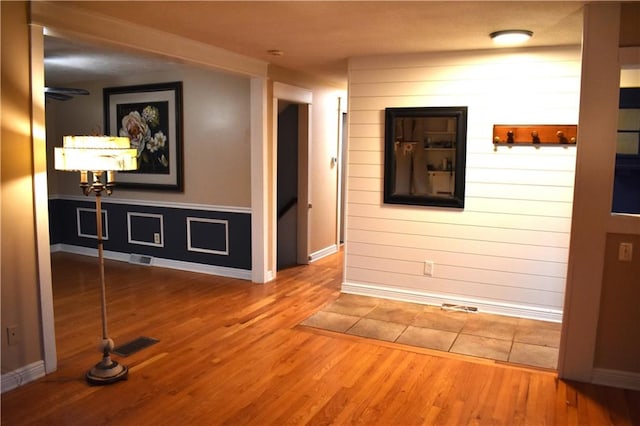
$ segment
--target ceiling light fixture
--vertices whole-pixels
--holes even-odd
[[[523,43],[533,36],[533,32],[528,30],[503,30],[499,31],[493,32],[489,35],[495,43],[503,45],[513,45]]]

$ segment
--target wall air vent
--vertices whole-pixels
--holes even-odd
[[[150,256],[135,254],[130,254],[129,263],[131,263],[143,265],[147,265],[147,266],[152,264],[153,258]]]
[[[476,312],[478,311],[477,307],[468,306],[452,304],[447,303],[443,303],[442,305],[442,309],[445,310],[453,311],[472,312]]]

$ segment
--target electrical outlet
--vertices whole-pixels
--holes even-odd
[[[160,233],[154,233],[154,243],[156,244],[160,244]]]
[[[10,325],[12,326],[7,326],[6,330],[7,334],[7,341],[10,346],[15,344],[19,342],[20,338],[18,326],[14,325]]]
[[[633,244],[628,242],[622,242],[619,246],[618,259],[619,261],[623,261],[628,262],[632,261],[633,255]]]
[[[432,261],[425,261],[424,264],[424,275],[429,276],[433,276],[434,268],[434,262]]]

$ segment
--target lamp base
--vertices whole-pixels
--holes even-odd
[[[107,357],[95,365],[92,369],[87,372],[85,377],[88,383],[94,385],[104,385],[114,383],[121,380],[126,380],[128,377],[128,368],[125,366]]]

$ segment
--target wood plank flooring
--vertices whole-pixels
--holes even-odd
[[[101,336],[97,259],[57,252],[52,256],[58,372],[1,395],[1,425],[270,425],[333,424],[402,425],[435,424],[439,425],[640,424],[640,393],[624,390],[558,380],[555,373],[500,364],[490,361],[311,329],[297,325],[339,296],[342,267],[341,254],[307,265],[279,272],[277,281],[261,286],[246,281],[110,261],[106,262],[110,337],[119,345],[140,336],[156,337],[160,342],[119,361],[130,367],[129,380],[104,387],[88,386],[83,373],[101,358],[97,348]]]

